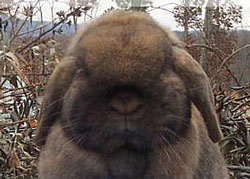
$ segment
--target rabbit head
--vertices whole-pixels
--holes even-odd
[[[221,134],[214,106],[213,96],[207,76],[195,60],[181,47],[177,45],[178,41],[173,39],[168,31],[161,27],[147,15],[142,13],[122,12],[114,12],[100,17],[78,33],[63,60],[54,71],[47,87],[43,102],[39,124],[36,137],[38,145],[43,146],[52,127],[56,122],[60,124],[66,137],[79,147],[89,150],[102,153],[111,153],[121,150],[126,150],[138,153],[151,151],[158,146],[163,145],[159,139],[161,135],[169,144],[173,144],[181,138],[185,138],[191,122],[191,105],[194,104],[199,110],[205,122],[210,139],[215,143],[221,139]]]

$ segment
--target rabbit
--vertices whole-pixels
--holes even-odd
[[[63,59],[54,71],[48,83],[43,101],[36,137],[36,143],[41,149],[38,166],[40,179],[219,179],[225,179],[229,178],[226,165],[217,143],[223,137],[215,110],[213,96],[208,78],[200,66],[185,50],[182,44],[171,31],[161,26],[146,13],[125,11],[120,10],[108,13],[94,20],[77,33]]]

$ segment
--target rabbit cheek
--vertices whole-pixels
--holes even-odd
[[[164,138],[164,145],[168,144],[172,144],[176,142],[180,139],[186,136],[186,132],[188,131],[190,125],[191,115],[191,101],[187,96],[181,85],[172,84],[168,82],[162,89],[165,89],[163,93],[159,92],[159,95],[153,104],[152,103],[153,108],[152,110],[156,127],[155,128],[157,134]]]
[[[99,140],[103,140],[102,139],[100,132],[96,129],[99,123],[95,116],[98,116],[98,112],[97,107],[94,103],[96,102],[90,99],[92,94],[89,94],[87,90],[88,90],[85,86],[83,81],[77,80],[79,81],[74,81],[64,97],[61,121],[60,120],[65,135],[70,140],[79,146],[88,149],[93,149],[98,150],[98,144],[103,142]]]
[[[172,113],[172,114],[167,115],[167,122],[162,126],[164,127],[163,131],[163,135],[168,142],[172,144],[173,144],[179,140],[180,139],[185,137],[190,125],[191,115],[191,103],[188,101],[183,101],[183,104],[179,104],[179,105],[182,110],[181,112],[177,113],[177,111]],[[177,103],[176,105],[178,105]]]

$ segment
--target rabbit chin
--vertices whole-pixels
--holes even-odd
[[[84,129],[83,125],[81,130],[78,125],[77,128],[71,129],[64,128],[64,132],[66,136],[70,139],[77,145],[82,148],[96,152],[104,153],[108,154],[115,153],[118,151],[123,150],[130,152],[134,152],[145,153],[152,151],[152,145],[153,138],[152,132],[147,129],[132,127],[128,128],[122,127],[117,127],[117,123],[109,126],[109,128],[96,128],[98,127],[92,128]]]
[[[110,146],[114,146],[113,149],[114,152],[121,150],[125,150],[130,152],[134,152],[145,153],[152,151],[152,137],[148,134],[146,135],[145,133],[141,132],[138,130],[129,129],[119,130],[116,129],[111,137],[107,139],[107,143],[106,147],[109,148]]]

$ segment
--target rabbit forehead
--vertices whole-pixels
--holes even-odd
[[[80,43],[82,48],[86,54],[84,61],[86,67],[94,76],[112,78],[113,78],[115,74],[115,78],[123,80],[128,80],[148,78],[155,78],[160,74],[165,64],[165,53],[171,53],[171,45],[168,43],[166,35],[160,28],[149,25],[142,24],[134,25],[129,24],[127,25],[119,25],[115,24],[111,29],[112,24],[107,24],[106,26],[102,26],[86,36]]]

